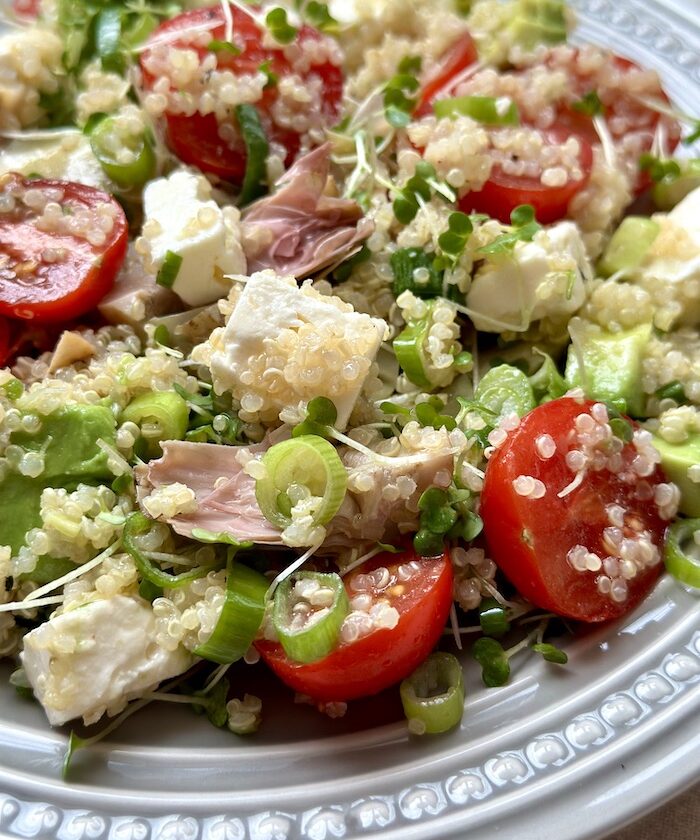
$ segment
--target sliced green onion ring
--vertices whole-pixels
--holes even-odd
[[[291,503],[287,493],[292,485],[307,487],[311,495],[323,498],[313,520],[315,525],[324,525],[335,515],[344,499],[347,487],[347,473],[334,446],[318,435],[303,435],[272,446],[261,458],[267,474],[263,477],[256,479],[256,498],[263,515],[276,527],[283,529],[291,524]]]
[[[429,378],[427,372],[429,366],[425,352],[425,345],[432,325],[431,316],[433,303],[429,301],[427,316],[410,322],[398,336],[393,340],[393,348],[398,362],[408,379],[414,384],[421,388],[429,390],[434,387]]]
[[[684,550],[683,544],[689,541],[693,541],[695,532],[700,530],[700,519],[683,519],[677,521],[667,529],[664,552],[664,560],[667,571],[682,583],[694,588],[700,589],[700,548],[696,557]]]
[[[124,163],[118,161],[110,148],[109,140],[117,133],[117,120],[112,117],[106,117],[97,123],[90,133],[90,143],[93,152],[107,176],[118,185],[125,188],[141,186],[154,176],[156,168],[156,157],[151,143],[145,133],[130,135],[119,135],[119,142],[132,153],[132,161]]]
[[[133,560],[141,577],[158,587],[170,589],[178,588],[207,574],[213,567],[212,565],[200,566],[180,574],[172,574],[162,570],[150,559],[146,556],[136,542],[136,537],[145,534],[151,527],[153,522],[143,514],[139,512],[134,512],[127,517],[122,536],[123,547]]]
[[[342,580],[337,573],[300,572],[282,582],[275,592],[273,611],[273,623],[281,644],[287,656],[296,662],[309,663],[323,659],[334,650],[337,645],[341,626],[350,609],[348,597]],[[302,626],[295,626],[293,581],[316,581],[319,585],[317,592],[329,589],[332,593],[332,603],[310,614]]]
[[[160,392],[151,392],[137,396],[124,409],[121,416],[122,422],[133,422],[142,429],[148,454],[155,456],[160,455],[160,442],[164,440],[182,440],[188,428],[189,408],[186,401],[174,391],[164,391]]]
[[[229,664],[241,659],[253,642],[263,621],[265,610],[265,596],[270,582],[261,574],[239,563],[233,562],[229,564],[224,605],[216,625],[209,639],[194,650],[195,655],[220,664]]]
[[[401,683],[400,694],[403,707],[411,731],[415,734],[436,734],[445,732],[459,724],[463,715],[465,694],[462,668],[456,657],[449,653],[437,652],[432,654],[406,679]]]
[[[501,101],[495,97],[483,96],[463,96],[437,100],[433,106],[435,115],[439,118],[454,118],[458,116],[467,116],[485,125],[518,125],[520,121],[519,111],[516,104],[512,101],[502,103],[506,107],[501,107]]]

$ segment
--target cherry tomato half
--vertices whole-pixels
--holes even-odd
[[[646,460],[642,450],[613,436],[609,425],[594,418],[601,410],[592,407],[596,404],[563,397],[531,410],[491,457],[486,470],[480,510],[492,558],[525,598],[543,609],[591,623],[615,618],[633,608],[648,592],[662,569],[660,549],[666,524],[654,499],[655,489],[665,478],[653,463],[644,470],[636,457]],[[577,487],[570,484],[577,474],[571,470],[581,453],[592,455]],[[529,486],[528,477],[544,484],[531,495],[521,495]],[[598,443],[592,448],[586,448],[597,435]],[[557,494],[572,487],[562,498]],[[619,457],[607,461],[617,450]]]
[[[12,204],[11,209],[0,212],[0,313],[13,318],[46,322],[67,321],[93,309],[111,287],[126,254],[128,234],[127,223],[122,207],[108,194],[88,186],[56,180],[28,180],[14,173],[0,179],[0,195]],[[44,204],[59,208],[51,219],[43,208]],[[71,232],[71,220],[76,220],[78,233]]]
[[[272,48],[263,46],[263,33],[251,14],[232,6],[234,49],[227,49],[224,44],[226,25],[221,6],[189,10],[163,23],[151,35],[149,43],[165,40],[170,47],[195,51],[201,64],[207,56],[216,55],[216,71],[228,71],[237,76],[259,74],[262,67],[275,79],[263,91],[262,98],[255,103],[269,141],[281,145],[287,152],[286,163],[290,164],[300,148],[301,132],[280,125],[272,117],[273,107],[279,98],[279,80],[296,73],[305,83],[316,77],[322,80],[320,105],[323,119],[331,125],[339,114],[343,85],[342,70],[328,60],[297,70],[288,56],[299,50],[296,46]],[[192,112],[184,113],[166,112],[167,138],[171,149],[182,161],[234,183],[241,183],[245,172],[246,158],[245,146],[233,115],[226,120],[227,138],[223,139],[220,132],[222,127],[214,113]],[[140,59],[144,87],[150,91],[156,83],[150,60],[152,50],[142,51]],[[295,42],[320,41],[326,37],[306,24],[299,29]],[[206,46],[192,41],[192,36],[203,32],[210,43],[219,42],[220,48],[213,52]],[[176,36],[182,31],[182,40]]]
[[[470,34],[465,31],[459,38],[443,55],[438,65],[428,77],[423,81],[414,117],[419,118],[432,113],[433,102],[442,94],[447,96],[461,73],[477,61],[478,57],[476,45]]]
[[[469,192],[460,198],[459,205],[464,212],[478,211],[484,213],[505,223],[509,223],[512,210],[519,205],[528,204],[534,207],[537,220],[544,224],[555,222],[566,215],[569,202],[588,182],[592,168],[593,156],[591,144],[583,137],[578,137],[580,149],[579,156],[579,166],[583,177],[578,180],[571,179],[563,186],[545,186],[539,178],[507,174],[497,163],[493,168],[489,178],[481,190]],[[557,145],[566,141],[571,133],[559,126],[542,133],[546,143]]]
[[[290,687],[319,701],[345,701],[378,693],[409,675],[428,655],[441,637],[452,603],[453,572],[449,557],[419,558],[411,551],[399,555],[381,554],[345,577],[346,590],[351,599],[362,591],[370,594],[373,600],[385,599],[399,612],[399,622],[393,629],[381,628],[353,642],[344,643],[322,660],[309,664],[296,663],[287,657],[279,644],[266,641],[256,642],[256,646],[264,660],[280,679]],[[366,576],[381,569],[388,570],[389,584],[378,589],[367,584]],[[407,579],[403,581],[399,578],[399,568]],[[374,576],[378,580],[383,573],[379,572]]]

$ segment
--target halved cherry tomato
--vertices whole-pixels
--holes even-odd
[[[15,14],[21,18],[34,18],[38,16],[40,10],[41,0],[13,0],[12,7]]]
[[[666,153],[671,154],[680,141],[681,129],[678,121],[647,106],[624,85],[625,78],[649,73],[633,61],[610,52],[601,66],[594,63],[584,65],[579,61],[580,51],[576,50],[563,53],[554,49],[543,59],[546,64],[566,71],[569,77],[566,99],[560,105],[556,124],[568,128],[570,132],[584,138],[593,145],[599,144],[600,140],[592,118],[575,110],[573,105],[589,93],[596,93],[601,101],[607,126],[613,140],[618,145],[637,148],[637,155],[651,150],[659,123],[664,125],[666,136]],[[657,79],[650,89],[640,93],[638,97],[659,100],[664,106],[670,106],[670,100]],[[649,177],[644,173],[640,173],[636,187],[637,193],[649,185]],[[567,59],[564,63],[556,57],[564,55]]]
[[[459,38],[445,53],[437,66],[433,71],[423,82],[414,116],[418,118],[431,113],[434,100],[442,94],[448,95],[458,76],[478,59],[476,44],[469,33],[465,32]]]
[[[229,71],[236,75],[256,75],[263,67],[279,79],[297,72],[304,82],[318,76],[322,80],[321,111],[328,124],[334,123],[339,113],[343,86],[342,70],[328,60],[296,71],[283,46],[272,48],[262,46],[263,33],[251,15],[232,5],[234,51],[222,48],[213,53],[207,47],[192,43],[188,38],[194,32],[205,29],[210,42],[225,40],[225,20],[221,5],[187,11],[163,23],[152,33],[149,44],[165,38],[173,48],[195,50],[201,63],[206,56],[216,55],[218,72]],[[231,138],[221,139],[220,125],[213,113],[178,114],[166,112],[167,138],[172,151],[183,161],[234,183],[242,182],[246,163],[246,151],[231,109],[231,117],[227,120],[233,130]],[[300,132],[279,126],[272,118],[272,108],[278,97],[278,84],[272,83],[264,89],[262,98],[255,103],[269,141],[279,144],[287,151],[286,164],[291,163],[300,146]],[[150,91],[156,81],[148,69],[150,51],[145,49],[140,58],[144,87]],[[326,36],[306,25],[300,28],[296,41],[319,41]],[[180,31],[183,35],[182,41],[176,37]]]
[[[591,423],[592,402],[563,398],[544,404],[530,412],[491,457],[486,470],[480,510],[492,558],[525,598],[543,609],[591,623],[615,618],[633,608],[648,592],[662,569],[660,549],[666,524],[654,500],[654,488],[665,479],[660,469],[652,465],[650,474],[641,479],[631,464],[639,454],[633,443],[612,444],[609,438],[599,445],[600,458],[622,446],[616,472],[591,462],[580,484],[560,498],[559,493],[570,486],[575,474],[566,462],[567,453],[586,449],[579,426],[593,425],[597,434],[605,431],[599,422]],[[523,477],[530,477],[544,483],[545,495],[523,496]],[[574,566],[586,551],[598,557],[602,567],[580,570]],[[632,570],[620,564],[619,555],[646,559]],[[546,447],[538,451],[543,435],[550,435],[557,449],[549,458]],[[591,567],[599,562],[590,556]]]
[[[91,310],[110,289],[126,254],[128,235],[127,221],[120,205],[109,195],[97,189],[76,183],[54,180],[28,180],[14,173],[0,179],[0,195],[14,197],[14,208],[0,213],[0,313],[13,318],[46,322],[66,321]],[[24,201],[29,192],[47,195],[52,203],[61,205],[62,220],[80,214],[85,216],[87,228],[78,235],[68,232],[68,228],[59,224],[59,230],[37,222],[41,215],[33,200],[28,203]],[[97,245],[91,244],[86,237],[90,232],[97,232],[105,217],[98,214],[103,204],[108,208],[112,222],[111,230],[104,233],[104,243]]]
[[[453,571],[449,557],[419,558],[411,551],[398,555],[381,554],[348,575],[344,581],[350,598],[359,594],[358,577],[383,568],[388,570],[390,582],[386,587],[365,589],[374,601],[384,598],[399,612],[399,623],[392,629],[380,628],[353,642],[343,643],[333,652],[323,659],[310,664],[300,664],[289,659],[279,644],[266,641],[256,642],[256,646],[264,660],[280,679],[290,687],[319,701],[344,701],[375,694],[406,677],[426,658],[440,638],[452,604]],[[407,580],[401,581],[398,576],[398,568],[408,569],[411,562],[416,564]]]
[[[557,221],[566,215],[569,202],[588,182],[592,168],[593,154],[591,145],[584,137],[578,137],[580,147],[579,164],[583,177],[578,180],[570,180],[562,187],[545,186],[539,178],[506,174],[498,164],[494,166],[488,180],[481,190],[469,192],[460,198],[459,205],[464,212],[478,211],[484,213],[505,223],[509,223],[512,210],[519,205],[529,204],[534,207],[537,220],[544,224]],[[567,140],[571,133],[561,128],[557,127],[542,133],[546,142],[559,145]]]

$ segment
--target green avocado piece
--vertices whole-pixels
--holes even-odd
[[[15,432],[10,441],[29,451],[45,451],[45,466],[40,478],[45,486],[63,486],[63,480],[57,484],[53,483],[55,478],[103,479],[110,478],[111,474],[107,466],[107,456],[97,445],[97,440],[101,439],[110,444],[114,443],[116,421],[111,411],[103,405],[75,405],[66,407],[44,417],[40,431],[34,435],[24,432]]]
[[[0,545],[9,545],[15,555],[24,544],[26,532],[41,525],[40,506],[41,493],[47,487],[64,488],[72,492],[79,482],[94,484],[113,479],[107,465],[107,456],[97,445],[98,438],[114,446],[116,421],[111,411],[102,405],[76,405],[63,408],[43,418],[40,431],[33,435],[23,431],[12,433],[11,442],[29,451],[44,451],[46,467],[39,477],[33,478],[11,472],[0,483]]]
[[[10,472],[0,485],[0,509],[2,513],[0,520],[0,545],[6,545],[11,547],[14,556],[24,544],[26,532],[40,525],[40,499],[43,485],[34,479]]]
[[[652,219],[636,216],[628,216],[621,223],[611,238],[604,253],[597,266],[599,273],[604,277],[609,277],[620,272],[627,274],[639,266],[656,238],[660,231],[660,225]]]
[[[605,331],[593,324],[588,324],[578,319],[572,319],[570,330],[573,342],[568,351],[565,378],[570,387],[582,387],[588,398],[603,401],[625,400],[627,413],[635,417],[644,417],[646,399],[641,384],[643,354],[652,333],[652,324],[644,324],[629,330],[613,333]]]
[[[508,27],[516,43],[529,51],[541,44],[550,45],[565,42],[567,38],[566,11],[566,4],[561,0],[519,0],[515,7],[512,19]]]
[[[681,492],[680,512],[690,517],[700,517],[700,484],[691,481],[688,475],[688,468],[700,464],[700,435],[696,434],[691,436],[689,440],[680,444],[671,443],[656,435],[653,435],[653,445],[660,453],[662,466],[668,478],[678,486]]]

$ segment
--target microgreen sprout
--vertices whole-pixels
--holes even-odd
[[[416,93],[419,88],[419,82],[415,74],[419,72],[421,67],[421,58],[417,56],[405,56],[398,65],[398,73],[389,80],[384,89],[384,100],[385,118],[390,125],[395,128],[403,128],[409,124],[412,112],[415,108],[417,100],[412,94]]]
[[[281,7],[275,7],[268,12],[265,18],[265,24],[273,37],[279,44],[289,44],[294,40],[298,32],[296,28],[289,23],[286,10]]]
[[[415,217],[422,203],[429,201],[433,191],[452,203],[456,200],[456,195],[450,187],[437,178],[435,169],[428,161],[421,160],[416,166],[414,175],[408,180],[403,188],[398,190],[398,194],[393,203],[394,214],[398,221],[405,225],[410,223]]]
[[[483,600],[479,608],[479,620],[482,631],[486,636],[496,637],[500,637],[510,630],[510,623],[508,619],[508,614],[505,608],[494,599],[490,598]]]
[[[304,435],[312,434],[327,438],[331,436],[329,432],[334,425],[337,419],[337,410],[333,402],[329,399],[325,397],[317,397],[308,402],[307,408],[307,415],[305,420],[294,427],[292,431],[292,437],[297,437]]]
[[[499,236],[488,245],[479,248],[478,253],[491,256],[510,253],[518,242],[530,242],[542,227],[536,220],[534,208],[529,204],[516,206],[511,213],[511,231]]]
[[[189,393],[176,382],[172,387],[187,403],[190,410],[190,415],[185,440],[196,442],[208,442],[222,444],[239,444],[244,442],[242,436],[242,425],[231,405],[230,396],[218,396],[211,392],[205,395],[197,393]]]
[[[422,556],[434,556],[443,552],[445,539],[458,539],[465,542],[469,542],[477,537],[483,526],[482,520],[471,508],[473,497],[470,491],[453,486],[446,489],[435,487],[428,488],[421,496],[418,503],[420,513],[419,528],[414,538],[414,549]]]
[[[592,117],[604,114],[604,107],[596,91],[593,90],[584,95],[582,98],[574,102],[571,107],[577,112]]]
[[[258,67],[258,71],[264,74],[266,78],[266,82],[264,88],[274,87],[278,84],[279,78],[277,74],[272,71],[271,66],[271,61],[268,59],[260,64]]]
[[[226,52],[232,55],[240,55],[241,49],[232,42],[214,39],[207,44],[207,49],[211,52]]]
[[[545,643],[537,643],[532,646],[532,650],[542,655],[543,658],[548,662],[564,665],[568,663],[568,657],[565,652],[551,644]]]
[[[495,639],[485,636],[476,641],[472,648],[472,654],[482,669],[482,680],[487,687],[499,687],[507,683],[510,676],[510,667],[508,655],[501,644]]]
[[[454,268],[458,262],[474,229],[474,225],[489,218],[482,214],[475,214],[467,215],[459,210],[450,214],[448,218],[448,229],[439,235],[438,245],[444,255],[442,260],[438,259],[438,267],[444,261],[446,267]]]
[[[672,159],[665,159],[657,157],[649,153],[643,153],[639,159],[639,167],[642,172],[647,172],[653,181],[656,183],[663,181],[667,183],[671,183],[678,179],[681,175],[681,168],[678,162]]]
[[[327,5],[316,0],[311,0],[303,7],[303,16],[309,23],[321,31],[328,33],[335,33],[339,31],[339,23],[330,13]]]

